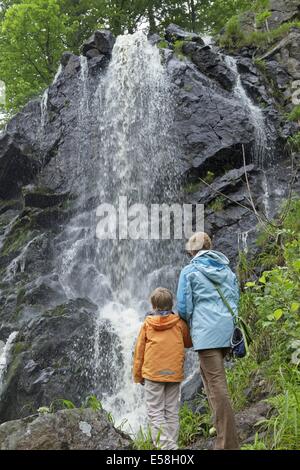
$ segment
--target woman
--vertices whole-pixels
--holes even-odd
[[[235,275],[229,267],[229,261],[226,256],[219,252],[212,250],[212,243],[210,237],[205,232],[198,232],[192,236],[186,246],[187,251],[192,257],[191,262],[181,271],[177,294],[177,309],[180,316],[187,321],[190,327],[194,350],[198,352],[200,361],[200,369],[205,389],[209,403],[214,415],[217,436],[215,449],[239,449],[239,446],[233,412],[229,396],[224,365],[224,358],[229,348],[234,326],[232,315],[225,304],[216,288],[218,286],[233,310],[237,314],[239,294],[238,283]]]

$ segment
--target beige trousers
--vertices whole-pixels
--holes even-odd
[[[200,369],[209,404],[214,416],[215,426],[217,433],[215,448],[217,450],[238,450],[239,446],[234,417],[227,386],[224,364],[224,358],[227,352],[227,349],[207,349],[198,351],[200,360]]]
[[[175,383],[155,382],[145,379],[145,395],[149,424],[151,431],[152,440],[154,444],[165,450],[174,450],[178,449],[179,419],[179,405],[180,383]]]

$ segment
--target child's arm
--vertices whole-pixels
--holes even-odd
[[[189,330],[189,328],[187,324],[184,320],[181,320],[182,325],[182,329],[184,345],[185,348],[191,348],[193,345]]]
[[[134,355],[133,370],[134,383],[142,383],[143,381],[142,372],[142,368],[144,360],[144,356],[146,341],[146,332],[145,325],[143,325],[141,329],[136,343]]]

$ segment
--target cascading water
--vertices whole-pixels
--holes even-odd
[[[241,77],[238,71],[237,62],[235,58],[231,56],[225,56],[225,61],[227,65],[232,71],[236,78],[234,93],[236,97],[249,112],[249,115],[255,131],[255,139],[253,151],[253,160],[260,168],[264,168],[265,164],[272,159],[271,149],[264,115],[260,107],[254,104],[244,88],[242,84]]]
[[[11,355],[11,351],[18,334],[18,332],[14,331],[16,332],[12,332],[8,338],[6,343],[1,346],[1,343],[0,346],[0,398],[2,393],[4,384],[5,374],[7,370],[10,361]]]
[[[131,373],[133,348],[139,328],[149,305],[147,300],[152,289],[160,285],[175,289],[181,258],[182,241],[148,239],[148,221],[146,216],[136,227],[142,239],[134,239],[131,219],[139,213],[142,203],[150,214],[150,204],[173,203],[178,202],[176,145],[172,130],[174,113],[172,95],[166,69],[162,64],[159,49],[149,44],[145,35],[141,31],[132,35],[118,36],[113,50],[112,58],[105,75],[100,77],[96,92],[92,91],[86,61],[81,58],[81,99],[79,105],[79,128],[87,129],[84,124],[87,120],[94,125],[87,146],[83,135],[79,140],[79,154],[77,165],[84,168],[82,185],[86,188],[82,193],[81,201],[82,211],[70,223],[58,241],[62,251],[60,262],[60,280],[68,297],[86,296],[99,306],[95,328],[92,360],[94,365],[93,375],[94,391],[102,400],[104,407],[112,413],[118,423],[127,418],[129,427],[137,429],[146,417],[142,397],[142,387],[133,384]],[[101,240],[96,238],[97,220],[95,204],[89,207],[91,193],[98,204],[109,204],[117,210],[120,202],[120,197],[127,198],[130,238]],[[114,347],[108,353],[106,341],[114,341]],[[123,208],[121,215],[125,215]]]

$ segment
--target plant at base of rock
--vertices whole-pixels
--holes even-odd
[[[295,134],[294,135],[289,137],[288,140],[288,145],[291,151],[294,152],[300,152],[300,132],[299,132]]]
[[[41,414],[51,413],[50,407],[43,406],[45,407],[41,407],[37,409],[37,411],[40,415]]]
[[[185,193],[190,194],[194,193],[200,190],[201,186],[201,182],[200,181],[196,181],[194,182],[188,183],[183,189]]]
[[[255,439],[253,444],[247,444],[242,446],[241,449],[242,450],[267,450],[267,448],[265,444],[261,439],[260,441],[259,435],[257,432],[255,435]]]
[[[231,398],[235,411],[238,411],[242,409],[246,406],[248,401],[246,393],[250,386],[252,377],[252,373],[258,368],[258,366],[251,353],[252,344],[250,347],[250,354],[246,357],[241,360],[237,360],[232,368],[226,370],[226,372],[228,387]]]
[[[288,116],[286,116],[289,121],[300,121],[300,105],[296,105],[291,112],[286,115]]]
[[[103,408],[102,404],[95,395],[91,395],[86,398],[83,408],[90,408],[94,410],[94,411],[103,410]]]
[[[160,434],[159,432],[154,446],[152,439],[151,430],[149,426],[145,432],[141,426],[138,432],[133,438],[133,448],[136,450],[153,450],[160,449],[159,443],[160,441]]]
[[[61,402],[62,406],[67,409],[74,409],[76,408],[75,404],[71,401],[70,400],[62,399]]]
[[[179,415],[180,424],[179,437],[179,447],[183,448],[192,443],[200,436],[209,437],[209,430],[211,427],[211,416],[208,410],[205,414],[194,413],[188,406],[189,405],[185,404],[180,408]]]
[[[225,26],[225,32],[223,36],[221,37],[220,41],[220,45],[223,47],[227,47],[231,48],[236,47],[236,46],[239,42],[243,40],[244,36],[244,33],[242,32],[239,17],[236,15],[229,20]]]
[[[268,448],[272,450],[296,450],[299,448],[300,436],[300,373],[298,369],[294,369],[286,375],[280,370],[282,384],[281,385],[283,392],[280,394],[267,400],[274,408],[275,411],[270,418],[261,421],[258,423],[266,428],[266,436],[264,440]]]
[[[182,60],[186,57],[185,56],[183,52],[183,46],[185,43],[185,41],[183,40],[176,40],[174,43],[174,52],[177,58],[181,60]]]
[[[264,22],[265,23],[267,31],[269,31],[268,20],[269,17],[270,19],[271,13],[270,11],[264,11],[259,13],[258,13],[255,18],[255,21],[257,26],[261,26]]]
[[[214,172],[208,170],[205,177],[203,179],[206,183],[210,184],[214,181],[215,177],[215,176]]]
[[[225,205],[225,201],[224,197],[220,196],[215,199],[209,204],[209,209],[210,209],[215,212],[218,212],[223,210]]]
[[[160,40],[156,45],[158,48],[167,49],[169,46],[168,42],[165,40]]]

